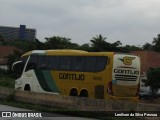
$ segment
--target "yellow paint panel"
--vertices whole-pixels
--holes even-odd
[[[114,85],[113,86],[113,92],[115,96],[122,97],[131,97],[135,96],[138,88],[138,85],[130,86]]]
[[[53,71],[51,72],[53,79],[54,79],[56,84],[60,90],[63,95],[69,95],[72,88],[76,88],[77,89],[79,94],[82,89],[86,89],[88,92],[90,97],[93,98],[94,98],[94,90],[96,85],[104,85],[105,83],[105,79],[106,81],[105,75],[106,75],[104,71],[102,72],[97,73],[89,72],[74,72],[58,71]]]

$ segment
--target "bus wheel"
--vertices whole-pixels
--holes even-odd
[[[88,91],[86,90],[82,90],[80,93],[80,97],[88,97]]]
[[[78,91],[76,89],[72,89],[70,92],[70,96],[78,96]]]
[[[31,89],[29,84],[26,84],[24,88],[25,91],[30,91]]]

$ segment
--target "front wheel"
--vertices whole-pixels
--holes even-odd
[[[28,84],[26,84],[24,88],[25,91],[31,91],[30,85]]]
[[[72,89],[70,92],[70,96],[78,96],[78,91],[76,89]]]

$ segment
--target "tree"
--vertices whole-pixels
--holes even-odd
[[[142,50],[152,50],[153,48],[151,44],[149,43],[145,43],[142,48],[144,49]]]
[[[15,62],[20,60],[22,53],[22,52],[18,50],[14,50],[13,54],[11,54],[7,56],[6,55],[7,60],[8,70],[10,73],[12,70],[12,64]]]
[[[127,45],[123,48],[127,48],[125,49],[129,52],[132,51],[136,51],[143,50],[141,48],[133,45]]]
[[[91,44],[91,46],[92,50],[97,52],[102,51],[104,51],[106,42],[105,40],[108,38],[104,37],[100,34],[101,35],[96,35],[98,36],[94,37],[90,40]]]
[[[37,39],[35,39],[35,44],[37,49],[40,50],[44,50],[45,48],[45,44],[41,42]]]
[[[98,34],[95,38],[94,36],[90,41],[91,41],[91,47],[93,51],[97,52],[101,51],[105,51],[110,50],[110,43],[109,43],[105,41],[107,38],[102,36],[100,33],[99,36]]]
[[[14,46],[22,50],[24,51],[22,52],[27,52],[32,50],[36,50],[40,48],[37,47],[40,47],[40,43],[38,43],[39,41],[38,40],[34,41],[24,40],[11,40],[13,41],[9,41],[8,40],[7,45],[12,46]]]
[[[72,39],[58,36],[54,36],[49,38],[45,38],[46,40],[45,45],[45,49],[71,49],[76,48],[74,49],[78,48],[78,44],[74,43],[71,43],[70,40]]]
[[[156,38],[153,38],[153,43],[152,41],[153,46],[153,50],[157,52],[160,52],[160,34],[158,34]]]
[[[160,88],[160,68],[150,68],[147,72],[147,81],[145,83],[146,86],[150,86],[150,87],[152,91],[152,96],[153,94],[153,93],[159,90]]]
[[[158,34],[156,38],[153,38],[152,44],[148,43],[145,43],[142,48],[144,50],[152,50],[158,52],[160,52],[160,34]]]
[[[87,43],[83,44],[79,47],[80,50],[89,51],[87,52],[91,51],[91,48],[89,44]]]
[[[4,40],[2,35],[0,35],[0,45],[6,45],[6,44],[5,40]]]
[[[108,38],[102,36],[100,33],[98,36],[97,34],[97,36],[92,38],[90,41],[92,42],[91,45],[92,51],[97,51],[95,52],[104,51],[110,51],[121,52],[122,51],[121,47],[118,47],[123,44],[119,41],[113,42],[115,43],[111,43],[104,41]]]
[[[119,46],[123,44],[119,41],[117,41],[111,44],[111,51],[122,52],[121,46],[120,48]]]

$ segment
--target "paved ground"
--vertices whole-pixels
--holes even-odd
[[[54,117],[43,117],[43,112],[42,114],[42,118],[38,117],[40,118],[24,118],[12,117],[0,117],[0,120],[94,120],[92,119],[87,118],[75,117],[67,116],[58,114],[50,113],[45,113],[48,114],[50,116],[56,116]],[[5,116],[7,114],[9,115],[10,114],[11,111],[11,116],[21,115],[28,116],[28,112],[31,113],[29,112],[33,113],[33,112],[33,111],[25,109],[18,108],[4,105],[0,105],[0,116],[2,116],[2,111],[3,113],[3,116]],[[40,113],[35,111],[34,110],[34,113],[38,113],[36,114],[40,116]],[[5,113],[3,112],[9,112],[9,113]],[[16,113],[21,113],[19,114],[14,114]]]

